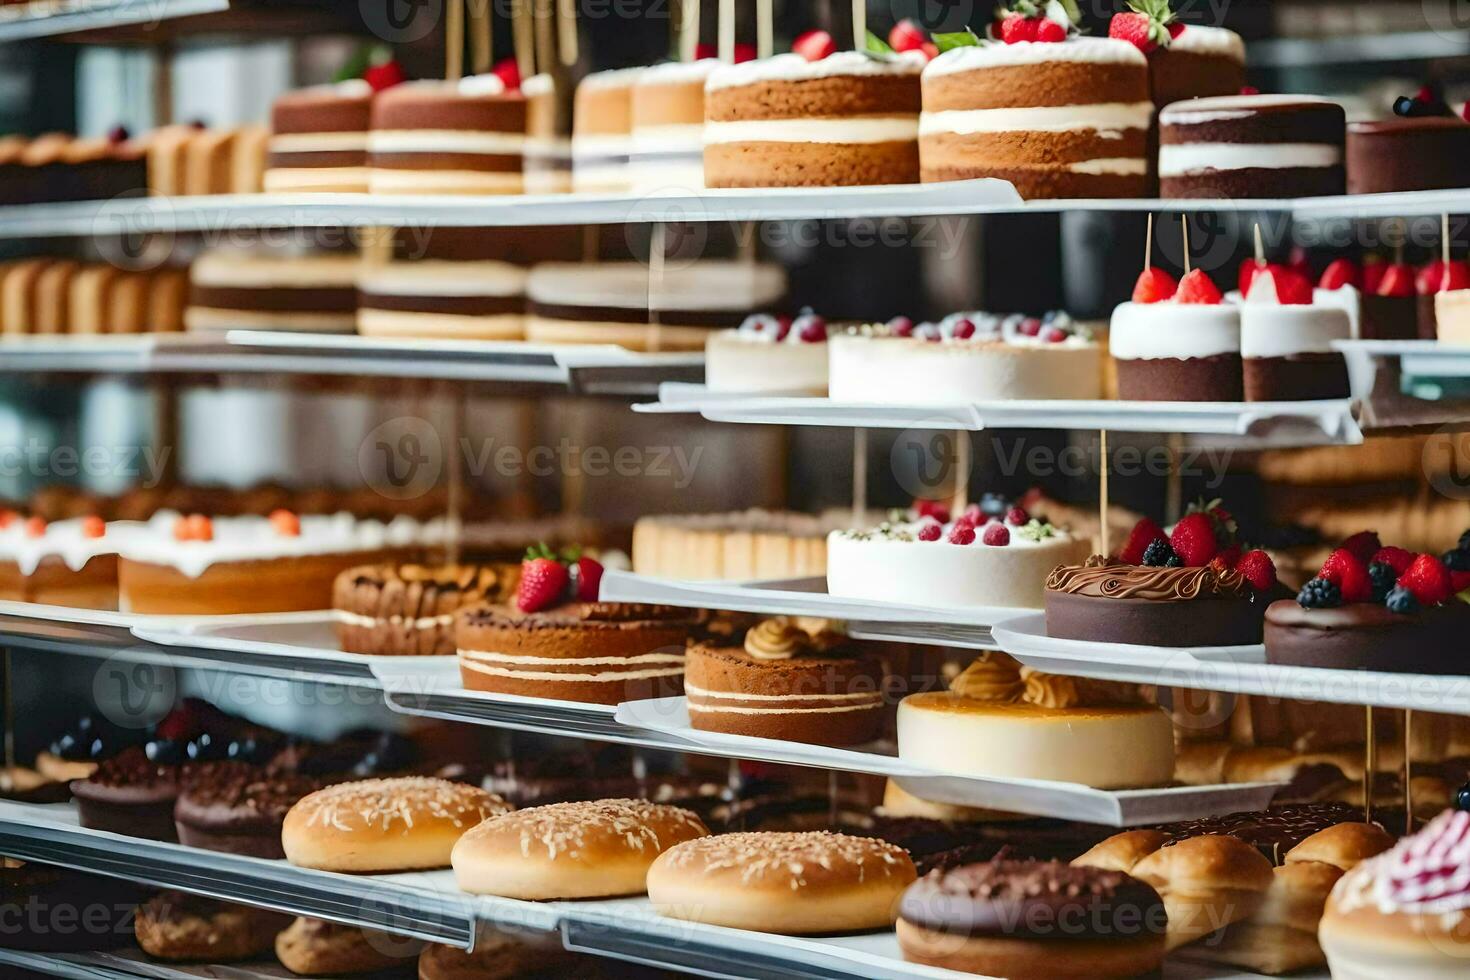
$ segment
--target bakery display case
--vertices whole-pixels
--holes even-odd
[[[52,93],[0,104],[0,971],[85,978],[481,977],[1168,978],[1442,976],[1463,962],[1470,830],[1470,703],[1458,635],[1470,618],[1470,509],[1463,484],[1470,276],[1459,212],[1470,211],[1470,36],[1432,4],[1242,4],[1213,18],[1157,0],[1090,8],[1022,0],[963,23],[957,12],[689,1],[600,13],[570,2],[373,4],[0,2],[0,72]]]

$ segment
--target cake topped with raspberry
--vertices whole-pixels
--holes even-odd
[[[931,501],[919,502],[913,511],[892,513],[889,520],[873,528],[835,531],[828,538],[828,592],[835,596],[931,607],[1040,607],[1041,585],[1049,569],[1060,563],[1082,560],[1091,544],[997,494],[988,494],[953,516],[946,505]]]
[[[710,391],[778,395],[821,395],[826,393],[828,382],[828,320],[807,308],[795,317],[762,313],[749,315],[737,329],[712,333],[706,343],[706,386]]]
[[[1267,612],[1266,645],[1268,662],[1298,666],[1356,668],[1398,672],[1470,674],[1470,664],[1461,651],[1464,630],[1470,626],[1470,607],[1460,596],[1470,588],[1470,530],[1463,534],[1456,547],[1439,556],[1383,545],[1374,531],[1363,531],[1347,539],[1329,555],[1316,576],[1305,584],[1295,599],[1274,603]]]

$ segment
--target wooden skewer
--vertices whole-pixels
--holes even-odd
[[[533,8],[533,17],[535,61],[539,71],[547,72],[553,69],[556,60],[552,21],[554,14],[551,0],[535,0]]]
[[[736,13],[735,0],[719,0],[718,15],[718,54],[721,61],[728,63],[734,63],[734,51],[736,40]]]
[[[853,434],[852,499],[853,526],[860,527],[864,526],[867,502],[868,434],[866,428],[856,427]]]
[[[697,52],[700,34],[700,0],[681,0],[680,43],[680,60],[686,62],[697,61]]]
[[[774,50],[773,0],[757,0],[757,57],[763,59],[773,56]]]
[[[1451,257],[1449,216],[1447,212],[1442,215],[1441,227],[1442,241],[1442,259],[1447,265]]]
[[[534,32],[532,21],[531,0],[513,0],[512,13],[512,32],[514,52],[519,73],[522,79],[532,77],[535,73]]]
[[[955,480],[953,497],[951,503],[951,510],[955,515],[962,513],[969,504],[969,486],[972,466],[970,433],[966,430],[957,430],[954,435],[955,441]]]
[[[1403,777],[1403,787],[1405,814],[1405,835],[1413,834],[1414,828],[1414,816],[1412,782],[1412,731],[1413,713],[1412,709],[1405,709],[1403,723],[1403,748],[1404,754]]]
[[[1108,517],[1110,506],[1108,450],[1108,430],[1100,430],[1099,477],[1100,546],[1103,556],[1110,555],[1110,534]]]
[[[1186,276],[1191,270],[1191,265],[1189,241],[1188,222],[1187,214],[1181,214],[1181,223],[1183,243],[1183,269]]]
[[[866,50],[867,45],[866,38],[866,0],[852,0],[852,11],[853,45],[855,50]]]
[[[485,74],[491,70],[493,59],[493,19],[492,0],[468,0],[469,5],[471,56],[472,73],[477,74]]]
[[[1153,213],[1149,213],[1147,217],[1147,227],[1143,268],[1145,272],[1152,267],[1151,261],[1152,241],[1154,230],[1154,217]]]
[[[560,60],[563,66],[569,67],[575,65],[579,56],[576,0],[558,0],[557,5],[558,44]]]
[[[1258,266],[1265,264],[1265,255],[1260,224],[1256,222],[1254,229],[1255,260]]]
[[[1366,709],[1365,739],[1364,809],[1364,822],[1372,822],[1372,813],[1374,801],[1374,788],[1376,772],[1377,752],[1373,707],[1369,705]]]
[[[445,36],[446,40],[445,65],[445,76],[447,80],[456,81],[463,76],[463,59],[465,22],[464,0],[447,0]]]

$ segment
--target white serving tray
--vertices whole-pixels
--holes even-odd
[[[706,406],[716,406],[728,403],[738,404],[756,396],[750,392],[711,391],[706,385],[686,382],[663,382],[657,387],[658,401],[651,403],[636,404],[632,407],[635,412],[650,414],[700,414]],[[785,398],[818,397],[800,392],[761,392],[758,397],[778,397]]]
[[[1197,818],[1265,808],[1283,783],[1265,783],[1111,791],[1058,781],[978,777],[927,769],[872,750],[834,748],[779,740],[700,731],[691,727],[685,697],[626,702],[618,706],[616,720],[626,726],[660,732],[686,743],[688,752],[888,776],[913,795],[933,801],[1077,820],[1113,826],[1130,826]]]
[[[1325,669],[1265,664],[1264,647],[1164,648],[1054,640],[1044,634],[1044,616],[1030,615],[1006,621],[995,628],[997,643],[1019,661],[1040,670],[1120,681],[1263,696],[1283,700],[1302,700],[1470,715],[1470,676],[1395,673],[1350,669]]]

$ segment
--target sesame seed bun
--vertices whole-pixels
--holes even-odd
[[[550,804],[510,813],[488,820],[463,837],[453,849],[452,864],[458,886],[468,893],[531,900],[591,898],[643,894],[649,866],[670,847],[710,834],[706,826],[693,812],[677,807],[632,798]]]
[[[465,832],[487,818],[509,811],[509,805],[496,795],[468,785],[423,776],[367,780],[337,784],[311,794],[298,801],[285,816],[281,843],[290,864],[322,870],[365,873],[434,869],[448,866],[453,845]]]

